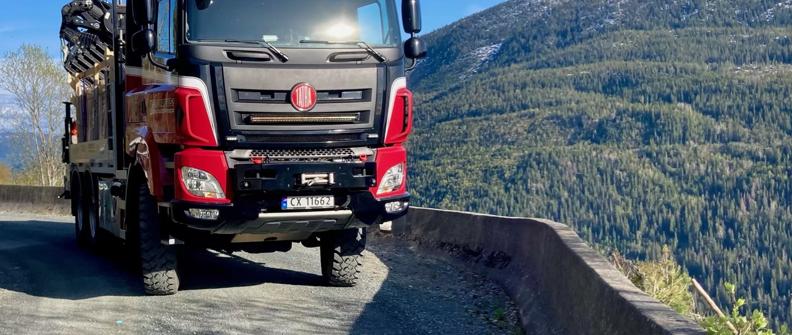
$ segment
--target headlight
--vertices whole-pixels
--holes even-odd
[[[404,183],[405,177],[405,166],[404,162],[394,166],[387,170],[383,176],[378,188],[377,194],[383,194],[392,192],[397,190],[401,188]]]
[[[224,199],[225,195],[219,183],[215,177],[206,171],[189,167],[182,167],[181,171],[182,173],[182,181],[189,193],[198,197],[216,199]]]

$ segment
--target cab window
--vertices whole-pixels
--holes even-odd
[[[359,28],[360,39],[364,41],[379,44],[383,41],[387,41],[389,36],[385,36],[384,32],[387,26],[387,15],[383,15],[382,9],[380,3],[375,2],[370,4],[357,8],[357,16]]]
[[[176,0],[159,0],[157,10],[157,52],[170,54],[175,53],[175,20],[174,9],[176,6]]]

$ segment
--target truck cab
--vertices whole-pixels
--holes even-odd
[[[226,251],[268,252],[289,250],[294,242],[320,249],[323,276],[330,286],[355,286],[365,246],[365,228],[403,216],[409,208],[406,143],[412,128],[413,98],[407,86],[406,73],[427,51],[417,34],[421,29],[419,1],[405,0],[402,4],[402,23],[410,38],[403,44],[395,0],[306,0],[284,1],[204,0],[138,0],[105,2],[74,0],[64,7],[63,36],[65,68],[71,73],[75,96],[67,106],[64,160],[70,167],[65,187],[72,200],[77,240],[88,247],[111,235],[124,240],[140,260],[145,291],[150,294],[174,294],[178,289],[175,249],[180,243]],[[97,29],[88,19],[98,16],[97,6],[104,13]],[[93,54],[98,62],[79,61]]]

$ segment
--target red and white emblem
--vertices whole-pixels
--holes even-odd
[[[314,87],[307,83],[299,83],[292,88],[291,95],[291,103],[293,107],[299,111],[303,112],[312,110],[316,106],[317,102],[317,93]]]

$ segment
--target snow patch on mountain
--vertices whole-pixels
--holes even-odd
[[[481,70],[482,67],[495,58],[500,50],[503,43],[494,44],[478,48],[474,50],[467,56],[463,57],[462,61],[470,63],[471,67],[460,76],[460,79],[464,80],[477,73]]]
[[[785,0],[785,1],[777,3],[776,5],[768,9],[762,14],[762,18],[766,21],[768,22],[772,21],[775,17],[776,13],[781,10],[787,10],[792,9],[792,0]]]
[[[524,0],[522,1],[510,1],[477,13],[470,17],[473,20],[461,20],[446,26],[437,30],[436,33],[441,33],[445,30],[450,30],[455,28],[459,28],[464,25],[474,25],[487,32],[498,31],[508,27],[516,22],[525,21],[542,17],[546,15],[554,8],[558,5],[570,0]],[[629,1],[627,0],[617,0],[620,1]]]
[[[497,53],[500,49],[503,43],[498,43],[492,45],[479,48],[473,51],[473,56],[478,58],[481,63],[487,62],[493,58]]]

